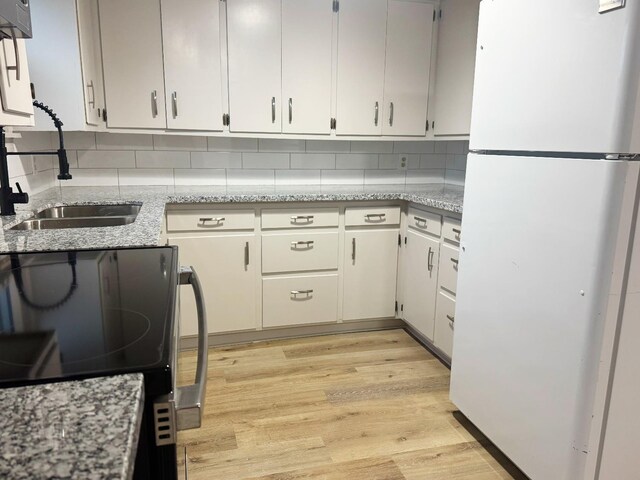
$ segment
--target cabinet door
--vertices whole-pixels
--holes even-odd
[[[366,231],[346,231],[345,242],[343,306],[343,316],[344,320],[395,317],[395,311],[398,250],[398,230],[370,230]]]
[[[281,132],[281,32],[281,0],[228,0],[227,5],[228,55],[229,85],[230,130],[234,132],[265,132],[270,133]]]
[[[332,43],[333,23],[332,0],[282,0],[282,132],[287,133],[330,134],[331,101]]]
[[[405,268],[403,282],[404,286],[403,307],[403,318],[417,330],[433,342],[434,336],[435,312],[438,280],[438,262],[440,245],[437,239],[433,239],[409,229],[407,233],[407,240],[405,254]]]
[[[108,114],[108,127],[117,128],[166,128],[162,42],[160,8],[160,0],[99,0],[99,8],[106,102]]]
[[[209,333],[216,333],[255,329],[258,325],[256,314],[256,270],[253,262],[255,245],[255,235],[245,235],[196,237],[170,237],[169,244],[178,246],[180,265],[193,266],[196,270],[204,291]],[[197,319],[195,303],[192,293],[185,288],[181,298],[181,335],[185,336],[197,334]]]
[[[77,0],[77,19],[82,71],[86,124],[97,126],[103,124],[104,92],[101,49],[100,44],[100,33],[98,7],[98,0]]]
[[[341,135],[381,135],[383,119],[383,94],[385,63],[385,47],[387,12],[387,0],[340,0],[338,28],[338,53],[336,134]]]
[[[383,135],[409,135],[422,136],[426,134],[427,107],[431,58],[434,5],[425,3],[418,3],[402,0],[389,0],[386,42],[386,60],[385,65]]]
[[[2,110],[6,113],[25,115],[33,115],[34,109],[32,102],[30,83],[30,78],[27,60],[27,54],[25,44],[25,40],[4,38],[0,42],[0,91],[2,103]]]
[[[455,135],[470,135],[470,126],[477,36],[479,11],[479,0],[442,0],[440,7],[441,12],[439,16],[437,52],[435,79],[434,112],[434,135],[438,136]]]
[[[167,109],[167,126],[171,129],[196,130],[222,130],[222,116],[223,112],[220,43],[220,0],[191,0],[187,9],[183,0],[161,0],[162,10],[162,30],[166,89],[165,98]]]

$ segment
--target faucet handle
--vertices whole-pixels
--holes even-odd
[[[22,194],[23,192],[23,191],[19,183],[20,182],[16,182],[16,187],[19,193]]]

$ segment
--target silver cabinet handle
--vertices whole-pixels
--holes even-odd
[[[451,260],[455,265],[457,265],[459,261],[458,259],[452,257]]]
[[[428,254],[428,271],[431,272],[432,272],[433,268],[433,257],[435,252],[433,251],[432,247],[429,247]]]
[[[194,384],[177,388],[175,396],[175,402],[177,426],[177,430],[183,430],[201,427],[205,399],[208,359],[208,336],[206,312],[202,288],[194,267],[182,267],[179,280],[180,285],[191,285],[195,296],[197,314],[198,318],[198,346],[196,375]]]
[[[355,264],[356,256],[356,238],[352,238],[352,260]]]
[[[20,81],[21,75],[21,68],[19,52],[17,40],[14,27],[10,27],[12,34],[12,39],[14,51],[15,59],[15,66],[7,66],[6,69],[8,71],[16,71],[16,81]]]
[[[214,225],[209,225],[212,226],[217,226],[219,225],[227,219],[224,217],[202,217],[198,219],[201,223],[202,227],[206,226],[207,222],[213,222],[216,224]]]
[[[306,290],[293,290],[289,293],[294,296],[299,295],[309,295],[313,293],[314,291],[313,289],[310,289]]]
[[[296,223],[299,221],[304,221],[308,223],[309,223],[313,222],[314,216],[315,215],[295,215],[290,217],[291,221],[291,223]]]
[[[88,93],[90,89],[92,94],[91,99],[87,101],[89,107],[91,108],[95,108],[95,92],[93,80],[92,80],[86,85],[87,87],[87,93]]]
[[[375,105],[374,124],[376,126],[378,125],[379,113],[379,104],[376,100]]]
[[[450,322],[454,323],[455,321],[455,317],[447,314],[446,317]]]
[[[311,247],[314,245],[314,241],[292,241],[291,244],[292,247],[302,246]]]
[[[292,98],[289,98],[289,105],[288,103],[289,111],[289,124],[293,123],[292,122],[293,115],[292,110]]]
[[[373,221],[374,219],[378,219],[376,221],[380,222],[385,220],[387,214],[383,213],[373,213],[371,214],[366,214],[365,217],[365,221]]]
[[[272,119],[272,123],[275,123],[276,117],[276,98],[274,97],[273,96],[271,101]]]
[[[418,224],[423,223],[425,226],[425,228],[427,224],[427,220],[423,218],[416,216],[414,216],[414,219]]]
[[[451,230],[455,233],[455,237],[458,239],[460,239],[461,231],[462,230],[454,228]]]
[[[157,94],[157,90],[155,90],[151,92],[151,103],[152,115],[154,118],[157,117],[158,113]]]
[[[394,110],[394,103],[392,102],[390,102],[390,108],[389,125],[392,126],[393,126]]]
[[[244,263],[245,267],[248,267],[250,262],[250,255],[249,246],[249,242],[247,242],[245,243],[244,252]]]
[[[177,119],[178,113],[177,94],[178,93],[174,91],[172,94],[172,103],[173,117]]]

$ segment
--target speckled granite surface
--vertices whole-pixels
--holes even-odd
[[[83,249],[154,246],[159,242],[166,203],[237,203],[392,200],[401,200],[457,213],[462,213],[463,187],[437,184],[407,186],[403,185],[276,187],[245,186],[229,187],[77,187],[53,188],[32,197],[28,205],[16,205],[17,216],[0,218],[0,253],[52,250]],[[141,203],[142,207],[135,222],[129,225],[110,227],[30,231],[8,230],[13,226],[30,217],[35,213],[49,207],[64,204],[87,204],[91,203],[111,204],[126,203]]]
[[[6,389],[0,389],[0,407],[3,413],[0,417],[0,478],[8,480],[75,479],[128,479],[132,477],[144,399],[142,373]]]

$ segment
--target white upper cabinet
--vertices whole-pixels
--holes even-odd
[[[99,4],[104,70],[105,90],[107,109],[107,126],[113,128],[166,128],[163,62],[160,5],[159,0],[100,0]]]
[[[30,77],[27,62],[27,55],[24,40],[20,39],[10,39],[6,38],[0,41],[0,91],[2,103],[2,110],[6,113],[24,115],[33,115],[33,109],[30,86]]]
[[[281,45],[282,35],[281,0],[227,0],[228,61],[230,122],[230,131],[237,132],[276,133],[281,132],[281,90]]]
[[[383,113],[386,29],[387,19],[387,0],[340,0],[338,27],[338,50],[336,134],[341,135],[382,135]]]
[[[85,118],[88,125],[98,126],[104,124],[103,111],[105,106],[102,61],[100,43],[98,0],[77,0],[77,10],[79,45],[80,49],[83,83],[85,106]]]
[[[167,127],[171,129],[196,130],[222,130],[222,117],[223,113],[220,32],[220,0],[191,0],[187,9],[183,0],[161,0],[165,80],[165,99],[167,118]]]
[[[432,4],[398,0],[389,0],[386,39],[386,63],[384,79],[384,112],[382,122],[382,135],[424,136],[426,132],[427,110],[431,58],[434,9]]]
[[[470,129],[478,25],[479,7],[479,0],[442,0],[440,7],[437,49],[437,68],[435,74],[434,117],[434,136],[450,136],[469,135]]]
[[[333,19],[332,0],[282,0],[282,132],[287,133],[330,134]]]

